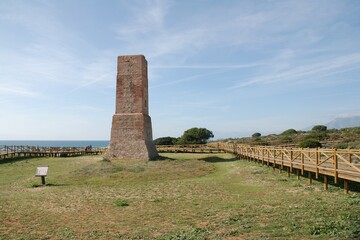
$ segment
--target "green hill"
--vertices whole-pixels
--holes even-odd
[[[360,149],[360,126],[351,128],[335,129],[327,129],[324,125],[325,129],[313,129],[309,131],[297,131],[294,129],[290,129],[286,130],[280,134],[272,134],[265,136],[257,136],[259,135],[254,133],[252,137],[235,138],[227,139],[220,140],[223,141],[233,141],[238,143],[254,145],[261,145],[282,146],[286,146],[299,147],[301,143],[309,139],[319,141],[322,145],[322,147],[331,148],[346,149],[344,148]]]

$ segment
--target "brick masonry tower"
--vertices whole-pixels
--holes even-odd
[[[158,155],[152,137],[152,127],[148,109],[149,104],[148,99],[148,85],[147,62],[143,55],[118,56],[117,75],[116,98],[116,111],[113,117],[112,124],[110,144],[109,148],[106,153],[106,157],[113,159],[139,159],[148,160],[156,158]]]

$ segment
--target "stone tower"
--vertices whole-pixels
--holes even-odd
[[[148,112],[148,85],[147,62],[143,55],[118,56],[117,75],[116,98],[116,111],[112,121],[111,137],[109,149],[106,153],[106,157],[110,158],[125,159],[141,159],[148,160],[156,158],[158,155],[152,137],[152,130],[151,119]]]

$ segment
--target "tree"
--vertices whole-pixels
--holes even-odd
[[[180,137],[179,142],[181,144],[203,144],[207,142],[207,140],[214,137],[213,132],[205,128],[195,128],[197,127],[189,129],[185,131],[184,131],[183,135]]]
[[[154,144],[157,145],[172,145],[176,144],[177,140],[178,139],[173,137],[167,136],[169,137],[161,137],[154,140]]]
[[[322,132],[327,131],[327,126],[323,125],[315,125],[312,129],[312,131],[318,132]]]
[[[255,138],[259,138],[261,135],[261,133],[257,132],[253,134],[252,137]]]
[[[297,131],[294,129],[289,129],[281,133],[281,135],[292,135],[297,134]]]

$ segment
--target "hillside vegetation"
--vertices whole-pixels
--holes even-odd
[[[316,141],[320,143],[322,147],[331,148],[346,149],[344,148],[360,149],[360,126],[358,127],[338,129],[327,129],[326,126],[320,125],[316,125],[312,130],[308,131],[298,131],[294,129],[290,129],[286,130],[280,134],[272,134],[262,137],[260,133],[255,133],[250,137],[226,139],[221,141],[233,141],[239,143],[254,145],[262,145],[283,146],[306,147],[308,146],[301,143],[312,141],[314,142]]]

